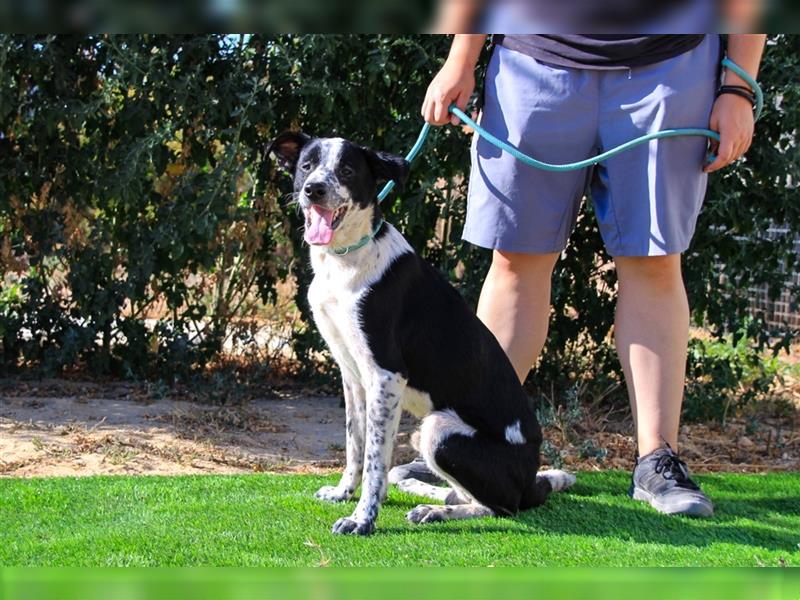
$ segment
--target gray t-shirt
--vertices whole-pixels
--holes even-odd
[[[494,35],[494,42],[512,50],[521,52],[542,61],[561,66],[576,68],[605,69],[616,69],[642,66],[652,64],[675,57],[696,47],[704,40],[704,34],[684,35],[599,34],[593,35]]]

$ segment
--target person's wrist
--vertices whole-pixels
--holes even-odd
[[[724,85],[729,86],[742,86],[748,89],[752,89],[749,83],[740,76],[734,72],[727,69],[724,76]]]
[[[724,98],[735,98],[734,103],[740,103],[744,106],[747,106],[751,111],[753,108],[753,102],[748,98],[742,95],[731,93],[721,93],[717,95],[717,100]],[[729,83],[725,85],[730,85]]]
[[[465,74],[474,70],[476,64],[467,53],[458,53],[454,54],[450,54],[447,59],[444,66],[449,70],[458,71]]]
[[[474,70],[481,53],[484,44],[485,36],[466,35],[464,36],[457,36],[451,48],[446,62],[461,70]]]

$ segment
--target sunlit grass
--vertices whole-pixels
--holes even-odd
[[[743,475],[725,474],[696,477],[716,504],[716,516],[708,521],[664,516],[625,496],[629,474],[621,472],[579,473],[578,482],[570,493],[553,495],[545,506],[511,519],[485,519],[420,526],[405,522],[404,514],[422,500],[393,489],[381,513],[376,533],[370,538],[341,537],[330,534],[331,523],[352,510],[352,504],[332,505],[314,500],[313,493],[321,485],[335,481],[335,477],[258,474],[239,476],[105,477],[0,480],[0,565],[363,565],[750,565],[800,565],[800,510],[800,474]]]

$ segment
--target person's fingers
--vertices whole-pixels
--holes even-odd
[[[719,153],[720,157],[723,161],[724,165],[722,166],[726,166],[731,163],[734,159],[734,142],[730,138],[726,139],[724,137],[720,144],[720,148]]]
[[[734,162],[740,159],[745,155],[749,148],[752,141],[752,135],[746,131],[741,133],[737,141],[736,141],[731,162]]]
[[[739,160],[745,154],[747,146],[747,142],[746,138],[740,138],[737,144],[733,155],[732,162]]]
[[[449,112],[449,104],[447,108],[449,117],[449,121],[451,125],[456,126],[460,123],[460,119],[454,114]],[[459,108],[461,107],[458,97],[450,104],[456,104]]]
[[[706,162],[704,163],[703,170],[706,172],[717,159],[719,147],[719,142],[711,138],[708,143],[708,147],[706,157]]]
[[[448,102],[445,108],[447,112],[447,116],[450,124],[455,126],[459,124],[461,120],[457,116],[450,112],[450,105],[454,104],[458,105],[458,96],[450,102]]]
[[[746,134],[735,140],[729,136],[723,137],[723,141],[720,143],[712,141],[709,146],[710,152],[716,156],[715,160],[710,164],[705,167],[704,171],[711,172],[722,168],[742,158],[748,151],[752,144],[752,135]]]
[[[728,157],[728,165],[731,164],[737,160],[739,156],[740,142],[738,139],[731,142],[731,148],[730,153]]]
[[[718,157],[722,162],[722,166],[725,166],[733,160],[734,146],[734,140],[729,134],[721,132],[721,138],[719,148]]]
[[[433,118],[433,109],[432,94],[430,88],[426,92],[425,98],[423,102],[422,112],[422,116],[425,121],[430,123]]]
[[[734,144],[732,140],[729,136],[723,134],[718,146],[716,159],[703,170],[707,173],[711,173],[728,165],[733,160]]]
[[[434,118],[433,123],[437,125],[441,125],[447,122],[448,118],[448,113],[447,109],[446,98],[442,95],[440,95],[435,98],[434,105],[435,103],[433,114],[434,112]]]
[[[711,172],[712,165],[716,168],[718,164],[719,150],[720,142],[715,139],[709,139],[707,156],[710,161],[705,164],[702,170],[707,173]],[[709,127],[712,131],[719,132],[718,120],[716,115],[716,111],[713,111],[710,119]]]
[[[465,111],[468,102],[469,96],[463,89],[451,104],[454,104],[463,111]],[[461,121],[455,114],[450,113],[450,121],[452,125],[458,125]],[[449,105],[448,107],[448,113],[449,111]]]
[[[753,136],[751,134],[746,140],[746,141],[743,146],[742,153],[741,151],[741,156],[743,156],[748,152],[752,145],[753,140]]]
[[[425,120],[429,123],[435,125],[439,125],[442,123],[437,121],[437,103],[434,97],[429,97],[426,102],[426,107]]]
[[[753,141],[754,135],[754,127],[748,130],[744,137],[741,150],[740,151],[740,157],[744,156],[748,152],[751,147]]]

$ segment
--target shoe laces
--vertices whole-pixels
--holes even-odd
[[[670,450],[658,457],[655,467],[655,472],[662,475],[666,479],[675,481],[677,486],[693,490],[699,490],[699,486],[690,479],[687,464]]]

